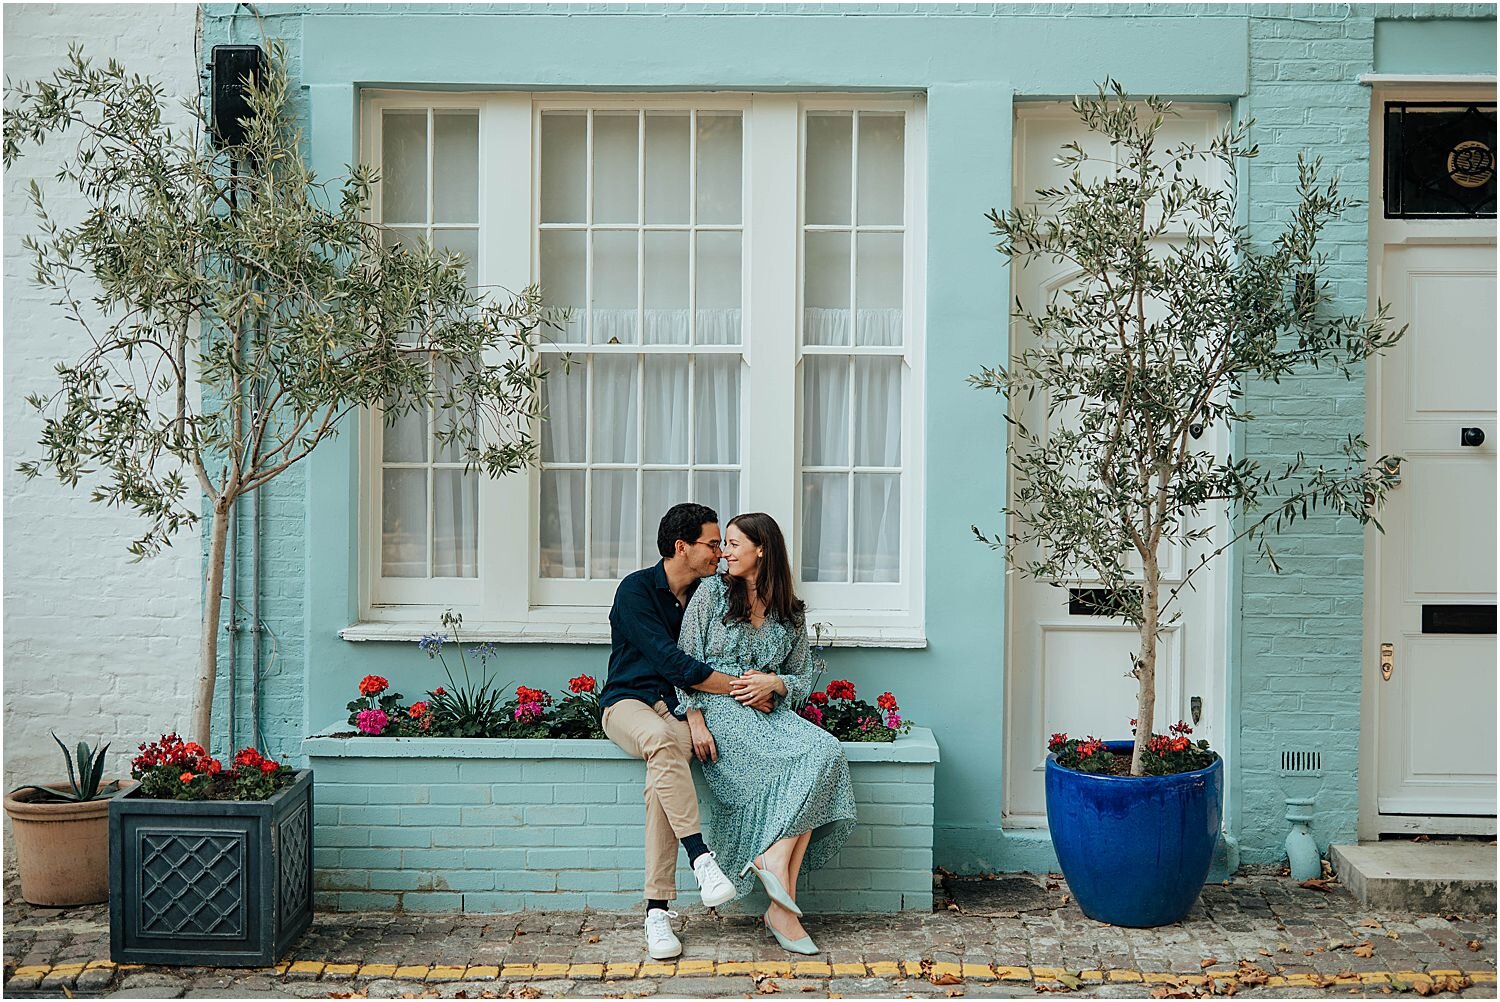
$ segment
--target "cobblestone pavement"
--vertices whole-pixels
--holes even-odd
[[[652,964],[644,954],[639,915],[613,913],[529,913],[483,916],[392,914],[320,914],[281,965],[262,969],[118,967],[110,963],[106,906],[46,910],[21,903],[13,871],[5,875],[4,949],[6,997],[235,998],[259,997],[633,998],[799,997],[1027,997],[1054,993],[1088,997],[1192,997],[1216,993],[1276,997],[1368,996],[1407,993],[1496,998],[1494,915],[1424,915],[1368,911],[1335,884],[1327,892],[1299,886],[1269,869],[1208,887],[1187,922],[1154,930],[1117,929],[1087,919],[1068,899],[1061,881],[1017,876],[1001,878],[1024,893],[986,897],[975,883],[948,881],[933,914],[808,917],[809,929],[827,952],[816,958],[788,958],[752,919],[685,908],[677,923],[686,951],[676,963]]]

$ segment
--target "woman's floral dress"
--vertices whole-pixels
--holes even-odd
[[[742,705],[731,696],[678,690],[680,716],[690,709],[701,709],[717,746],[718,761],[701,764],[713,797],[710,845],[742,896],[756,884],[755,874],[739,875],[745,864],[778,840],[812,831],[801,869],[804,874],[825,865],[848,839],[856,821],[856,808],[848,764],[837,738],[797,714],[814,686],[813,663],[803,623],[787,624],[769,615],[758,630],[745,622],[724,623],[728,586],[717,574],[699,585],[686,610],[679,643],[683,650],[723,673],[738,676],[751,669],[780,674],[788,690],[769,714]]]

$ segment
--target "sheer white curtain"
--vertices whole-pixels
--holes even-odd
[[[878,582],[899,580],[901,510],[900,501],[902,359],[886,355],[817,354],[803,357],[803,473],[802,576],[808,581]],[[811,344],[848,344],[848,311],[811,308],[804,313],[805,341]],[[858,311],[857,322],[861,344],[900,345],[902,316],[899,310],[873,309]]]

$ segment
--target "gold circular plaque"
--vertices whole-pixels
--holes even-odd
[[[1452,181],[1465,188],[1478,188],[1489,182],[1494,177],[1495,159],[1493,151],[1483,143],[1473,139],[1459,143],[1449,154],[1447,160],[1447,170]]]

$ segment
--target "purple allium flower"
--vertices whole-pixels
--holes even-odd
[[[435,633],[423,636],[419,641],[419,648],[431,658],[435,656],[440,652],[445,640],[444,635]]]

